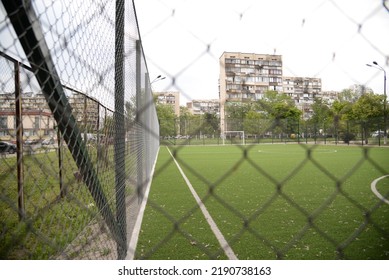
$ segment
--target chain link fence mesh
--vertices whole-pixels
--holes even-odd
[[[133,2],[129,1],[21,1],[2,1],[0,24],[0,59],[1,87],[0,136],[3,143],[0,161],[0,204],[1,226],[0,258],[5,259],[124,259],[129,253],[138,258],[166,258],[160,251],[177,235],[199,249],[203,258],[223,258],[223,248],[211,248],[207,242],[203,243],[186,228],[189,218],[200,213],[200,206],[194,206],[184,211],[170,212],[152,196],[148,201],[147,211],[155,211],[165,222],[156,241],[152,240],[150,245],[145,245],[141,232],[137,253],[129,244],[147,187],[150,183],[160,143],[171,147],[173,157],[161,162],[154,175],[154,181],[162,180],[174,163],[173,158],[204,185],[206,190],[201,198],[204,203],[215,203],[239,221],[240,228],[228,240],[229,245],[238,247],[248,232],[255,241],[271,251],[267,258],[286,258],[289,251],[309,232],[313,231],[334,247],[335,258],[351,258],[345,252],[367,229],[373,228],[377,233],[381,252],[372,258],[389,258],[389,225],[371,218],[378,209],[388,218],[385,201],[389,195],[386,190],[383,198],[368,206],[347,193],[343,188],[345,181],[359,170],[363,163],[368,162],[382,175],[389,174],[387,158],[378,162],[372,155],[372,145],[384,145],[380,137],[366,139],[366,126],[369,132],[383,127],[383,119],[325,124],[292,122],[284,119],[276,122],[249,123],[233,118],[234,130],[247,130],[247,126],[259,127],[247,139],[244,145],[239,145],[240,157],[228,167],[225,173],[213,180],[191,166],[181,154],[185,145],[202,145],[243,144],[238,135],[221,138],[218,123],[184,119],[158,120]],[[306,157],[280,180],[249,156],[256,143],[356,144],[361,146],[361,157],[343,176],[335,175],[313,156],[316,146],[301,146]],[[248,215],[217,191],[233,176],[231,171],[241,168],[246,165],[254,172],[270,181],[274,190]],[[300,199],[285,192],[284,186],[309,165],[313,165],[329,180],[334,189],[317,208],[310,211],[300,205]],[[275,246],[275,237],[264,235],[251,223],[261,216],[271,218],[270,210],[280,201],[291,206],[293,213],[303,218],[303,226],[281,246]],[[339,197],[345,198],[350,207],[360,209],[359,223],[353,232],[340,242],[317,223],[317,218],[331,208],[331,203]],[[388,10],[388,1],[383,1],[361,22],[355,21],[332,0],[322,2],[332,5],[357,27],[357,35],[387,61],[388,55],[362,32],[364,24],[377,13]],[[204,56],[211,56],[217,65],[219,60],[210,54],[212,44],[205,46],[207,50],[177,73],[169,75],[173,85],[182,89],[179,76]],[[170,122],[175,134],[186,135],[180,138],[171,135],[159,135],[159,124]],[[171,7],[172,12],[168,19],[162,21],[147,34],[155,32],[174,16],[175,7]],[[197,255],[183,254],[183,258],[197,258]],[[169,252],[181,251],[173,246]],[[245,16],[243,11],[236,23]],[[157,223],[146,219],[146,223]],[[190,98],[184,90],[183,95]]]
[[[1,112],[1,123],[0,132],[2,143],[0,175],[1,241],[1,259],[124,259],[127,253],[128,243],[145,187],[150,179],[152,166],[159,146],[158,123],[152,96],[148,72],[141,45],[133,2],[128,1],[4,1],[1,5]]]

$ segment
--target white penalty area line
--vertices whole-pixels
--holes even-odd
[[[371,184],[371,189],[374,194],[381,200],[386,203],[389,204],[389,200],[385,198],[382,194],[380,194],[376,188],[376,184],[379,183],[377,182],[387,177],[389,177],[389,175],[385,175],[383,176],[378,178],[374,180]]]
[[[166,147],[169,153],[173,159],[176,165],[185,181],[191,192],[202,212],[205,218],[214,234],[225,253],[227,257],[231,260],[238,260],[238,259],[232,249],[223,235],[219,229],[202,201],[194,189],[189,180],[172,154],[169,148],[167,147]]]

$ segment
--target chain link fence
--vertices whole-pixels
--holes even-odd
[[[1,148],[0,167],[0,211],[1,215],[0,246],[0,259],[124,259],[127,253],[128,243],[145,189],[150,180],[152,167],[156,157],[159,144],[159,128],[146,64],[140,39],[135,11],[132,1],[2,1],[0,25],[1,34],[0,51],[1,90],[0,127]]]
[[[368,207],[342,189],[347,178],[356,173],[364,162],[369,162],[381,175],[389,174],[387,158],[376,162],[370,151],[383,144],[381,134],[373,136],[372,132],[386,128],[382,118],[333,122],[304,122],[281,119],[276,122],[265,120],[255,122],[242,119],[230,119],[234,131],[246,131],[244,143],[240,134],[221,136],[219,120],[158,119],[151,90],[150,81],[133,2],[121,0],[113,1],[2,1],[0,8],[0,71],[1,75],[0,130],[1,147],[0,164],[0,259],[125,259],[130,254],[138,258],[160,258],[159,250],[168,245],[173,236],[178,235],[200,250],[206,258],[219,258],[223,250],[211,251],[207,245],[201,246],[184,226],[192,215],[200,212],[200,205],[183,212],[170,212],[152,196],[145,211],[156,211],[166,222],[158,231],[160,243],[145,250],[141,232],[141,252],[136,254],[132,236],[145,197],[151,178],[160,143],[174,147],[172,156],[204,184],[206,190],[202,200],[220,205],[242,223],[236,233],[227,240],[230,246],[238,246],[248,231],[257,242],[271,248],[273,258],[283,258],[312,229],[334,248],[337,258],[348,258],[346,251],[369,228],[373,228],[380,245],[379,259],[389,255],[389,227],[371,218],[378,210],[388,219],[387,203],[389,192]],[[282,142],[370,146],[361,148],[361,156],[355,165],[343,176],[335,176],[311,155],[316,148],[304,147],[306,159],[291,170],[281,181],[247,156],[256,144]],[[247,215],[216,191],[221,189],[221,184],[233,177],[231,171],[247,165],[256,173],[267,178],[275,191],[254,209],[253,215]],[[240,149],[241,156],[214,182],[185,162],[185,158],[178,155],[184,145],[243,144]],[[335,190],[311,213],[299,204],[299,198],[288,194],[284,190],[285,184],[306,167],[310,162],[330,181]],[[265,213],[275,205],[276,199],[286,203],[303,219],[303,225],[294,237],[285,241],[285,246],[274,246],[274,238],[261,235],[251,222],[261,216],[272,217]],[[323,213],[338,196],[346,199],[350,207],[360,210],[359,223],[346,240],[339,242],[316,224],[316,218]],[[163,179],[169,167],[174,165],[173,157],[157,169],[153,180]],[[358,35],[387,60],[387,54],[367,38],[364,34],[358,31]],[[367,15],[366,21],[377,13],[388,9],[388,1],[382,1],[373,14]],[[191,68],[201,57],[210,55],[211,43],[202,55],[184,67],[184,71]],[[162,21],[147,34],[152,34],[174,17],[174,6],[168,19]],[[168,76],[175,86],[182,89],[179,78],[182,72]],[[160,126],[167,125],[174,131],[160,136]],[[323,1],[339,9],[335,1]],[[349,19],[346,11],[341,11],[345,18]],[[196,258],[188,253],[185,258]],[[220,61],[211,55],[217,65]],[[358,28],[363,31],[364,21]],[[244,16],[243,11],[239,16],[240,21]],[[168,190],[167,195],[174,197]]]
[[[160,117],[161,135],[161,150],[148,203],[136,256],[141,259],[196,259],[251,258],[290,259],[299,258],[330,259],[388,259],[389,251],[388,204],[387,176],[388,172],[387,144],[384,135],[387,128],[387,102],[380,85],[380,101],[375,107],[379,114],[344,118],[339,110],[326,119],[317,115],[312,119],[280,118],[247,118],[246,112],[240,111],[236,114],[225,114],[225,122],[229,125],[227,133],[221,129],[221,121],[210,114],[191,115],[182,109],[180,117]],[[148,61],[167,76],[164,92],[172,88],[178,89],[184,98],[202,103],[202,99],[190,94],[196,90],[198,95],[204,94],[206,81],[214,70],[202,61],[208,59],[221,68],[234,66],[224,64],[219,58],[223,51],[247,52],[247,56],[270,49],[279,55],[298,44],[302,50],[293,58],[294,64],[285,55],[282,68],[296,76],[302,71],[297,65],[310,64],[313,77],[318,78],[326,71],[333,71],[346,80],[363,86],[359,97],[369,94],[365,90],[374,79],[379,77],[381,86],[382,71],[371,72],[367,66],[365,76],[358,76],[352,67],[359,63],[366,63],[364,54],[356,53],[352,64],[346,65],[343,60],[346,51],[350,53],[353,44],[367,45],[367,49],[374,50],[376,61],[384,61],[386,70],[388,63],[387,47],[377,39],[388,28],[382,24],[372,31],[371,22],[388,16],[388,1],[362,1],[366,10],[357,12],[353,2],[325,0],[315,2],[310,14],[301,14],[302,0],[271,5],[269,1],[240,1],[237,6],[226,1],[216,8],[201,14],[198,24],[184,20],[184,13],[191,9],[195,15],[198,7],[192,2],[155,1],[161,9],[156,20],[146,29],[144,43],[168,34],[163,32],[172,29],[185,38],[184,46],[193,44],[193,51],[190,55],[177,49],[163,49],[168,58],[170,53],[188,62],[176,67],[167,67],[164,59],[149,53]],[[309,48],[317,48],[332,36],[322,34],[338,27],[332,16],[351,28],[333,41],[331,53],[317,51],[317,55],[304,57]],[[346,148],[357,153],[355,157],[349,159],[342,173],[336,162],[325,163],[315,157],[318,153],[337,152]],[[227,241],[214,242],[201,233],[214,225],[204,225],[197,221],[202,214],[204,204],[209,210],[211,218],[204,214],[207,221],[213,218]],[[285,38],[277,38],[277,22],[283,21],[281,10],[288,9],[297,15],[294,21],[302,24],[295,29],[284,24],[279,25],[290,31]],[[371,202],[370,182],[361,177],[367,165],[371,165],[370,171],[380,177],[381,197]],[[283,170],[283,162],[278,163],[279,168],[269,172],[269,166],[277,165],[276,158],[289,163],[288,152],[305,155],[303,159],[298,160],[287,170]],[[197,195],[182,197],[183,188],[193,188],[202,201],[197,206],[194,201]],[[296,181],[303,176],[310,178],[300,182],[301,190],[290,190],[290,181]],[[311,23],[316,16],[324,20],[319,31]],[[346,205],[344,211],[336,214],[335,205],[342,200]],[[304,36],[313,36],[307,47],[297,41]],[[333,221],[321,225],[322,220],[331,211]],[[263,20],[265,12],[274,15],[268,23]],[[205,34],[198,32],[203,22],[207,22]],[[359,196],[354,192],[360,184],[365,184]],[[200,1],[199,5],[205,9],[213,4]],[[320,196],[321,187],[331,190],[324,196]],[[277,145],[272,149],[264,144],[298,144],[294,145]],[[192,68],[197,70],[198,76],[191,76]],[[265,195],[263,190],[267,187],[273,191]],[[231,256],[227,248],[239,253]],[[233,159],[225,154],[238,153]],[[190,77],[196,81],[187,87]],[[221,34],[211,34],[218,27]],[[224,42],[231,49],[221,49]],[[175,199],[170,199],[169,192],[174,192]],[[183,170],[181,183],[178,168]],[[316,205],[313,197],[321,197]],[[266,156],[267,149],[271,149],[271,156]],[[383,157],[375,158],[376,153],[381,153]],[[174,184],[166,173],[175,178]],[[159,235],[151,234],[158,228]],[[318,236],[319,243],[311,241]],[[191,225],[197,223],[199,230]],[[321,183],[318,178],[326,177]],[[302,218],[296,227],[298,217]],[[237,145],[237,149],[227,148]],[[258,9],[250,10],[255,5]]]

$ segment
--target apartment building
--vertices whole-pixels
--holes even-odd
[[[155,92],[153,93],[156,98],[156,102],[160,104],[166,104],[172,106],[174,110],[176,116],[179,116],[180,114],[180,93],[178,92],[172,92],[168,91],[170,92]]]
[[[312,115],[311,105],[312,105],[316,97],[321,98],[322,96],[321,92],[322,88],[321,78],[299,77],[289,77],[285,76],[287,77],[283,77],[283,93],[289,96],[294,100],[296,107],[302,111],[304,120],[310,118]]]
[[[229,129],[228,124],[225,120],[225,107],[228,102],[247,102],[259,100],[263,97],[266,91],[273,90],[281,92],[283,88],[282,78],[283,74],[282,67],[282,55],[276,55],[261,54],[232,52],[224,52],[219,59],[220,66],[219,85],[220,112],[221,130],[222,134]]]
[[[95,132],[99,127],[99,105],[98,101],[92,98],[80,93],[73,93],[69,98],[69,102],[72,107],[72,112],[78,123],[81,128],[86,128],[86,132]]]
[[[201,99],[196,100],[192,100],[191,102],[187,102],[187,109],[188,107],[190,113],[194,115],[201,115],[206,113],[219,115],[220,109],[220,101],[217,99]]]

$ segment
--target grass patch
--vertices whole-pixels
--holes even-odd
[[[60,184],[58,156],[56,151],[43,151],[39,153],[23,156],[24,181],[24,197],[26,218],[19,222],[18,213],[17,167],[16,157],[1,158],[0,173],[0,218],[1,224],[0,247],[0,259],[46,259],[54,257],[60,252],[99,214],[94,200],[85,184],[73,175],[78,169],[68,149],[64,147],[62,164],[63,184],[67,190],[67,196],[60,198]],[[111,209],[115,209],[115,173],[112,167],[113,157],[113,146],[108,146],[104,154],[105,158],[98,162],[96,146],[88,146],[89,155],[96,170],[104,193],[109,201]],[[127,195],[133,191],[126,190]]]
[[[200,197],[204,198],[205,205],[218,226],[240,259],[273,259],[277,258],[292,259],[387,259],[389,255],[389,205],[381,203],[370,189],[370,183],[375,179],[389,173],[388,167],[389,149],[337,146],[281,145],[177,147],[175,151],[176,157]],[[194,204],[193,199],[185,187],[180,188],[182,179],[176,168],[169,160],[164,153],[165,148],[161,148],[158,166],[166,166],[162,171],[156,172],[151,191],[152,196],[144,217],[147,223],[143,224],[141,238],[143,255],[152,250],[152,258],[161,259],[169,258],[178,259],[183,257],[176,249],[179,245],[163,241],[167,236],[171,239],[179,233],[174,227],[176,221],[190,214],[191,205],[177,209],[178,205]],[[202,239],[210,232],[192,232],[193,238]],[[191,251],[185,251],[185,259],[195,259]],[[168,255],[158,253],[160,248],[172,252]],[[195,229],[201,226],[194,221],[190,224]],[[158,229],[150,226],[158,222]],[[386,189],[387,185],[378,188]],[[173,220],[166,217],[173,216]]]
[[[221,252],[219,245],[211,230],[179,172],[175,164],[172,160],[166,148],[160,150],[155,173],[156,175],[153,181],[153,186],[150,192],[147,209],[146,209],[139,241],[137,247],[136,258],[163,259],[208,259],[211,257],[217,259],[225,259],[224,253]]]

